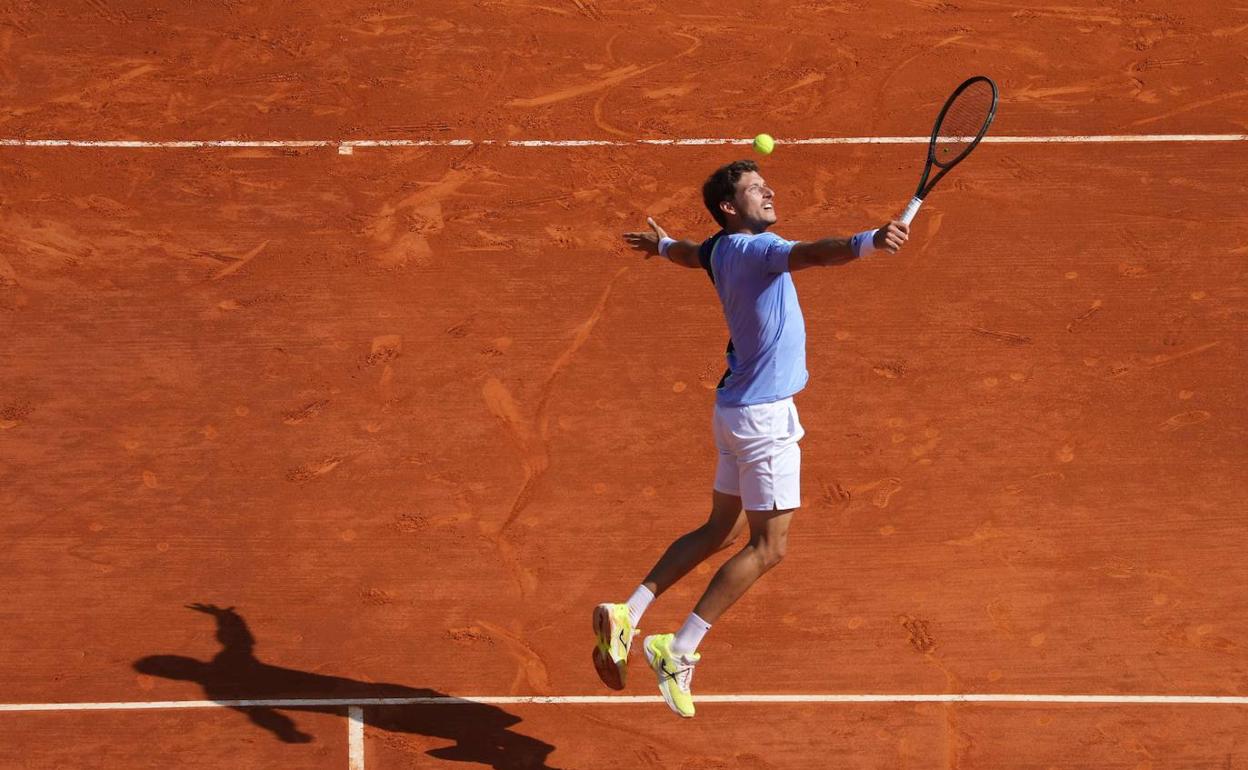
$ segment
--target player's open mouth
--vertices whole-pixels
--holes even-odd
[[[771,204],[764,204],[763,207],[764,210],[774,210],[774,206]]]

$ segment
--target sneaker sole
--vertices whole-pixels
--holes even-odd
[[[597,639],[593,652],[593,661],[595,669],[604,685],[613,690],[621,690],[625,688],[626,670],[626,662],[618,665],[611,656],[609,649],[612,638],[609,611],[604,606],[599,606],[594,609],[593,616],[593,627]]]

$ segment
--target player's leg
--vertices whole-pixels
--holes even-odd
[[[788,533],[794,510],[750,511],[746,512],[750,530],[750,539],[744,548],[722,565],[713,578],[695,608],[694,613],[708,624],[713,624],[765,573],[780,563],[786,554]]]
[[[696,607],[676,633],[647,636],[642,643],[647,659],[657,676],[660,691],[670,708],[683,717],[693,717],[694,706],[690,687],[693,671],[700,657],[695,650],[713,623],[765,573],[781,561],[787,549],[788,532],[794,510],[800,505],[800,440],[804,434],[791,399],[775,403],[717,410],[717,430],[724,435],[736,460],[741,495],[751,538],[744,548],[720,567]]]
[[[721,566],[693,611],[675,634],[662,634],[645,637],[643,648],[652,669],[657,675],[660,692],[671,709],[680,716],[692,717],[695,711],[691,689],[693,671],[700,658],[696,648],[713,623],[764,574],[779,563],[784,556],[787,545],[787,535],[793,509],[764,511],[746,511],[750,529],[750,539],[744,548]]]
[[[593,655],[595,668],[605,685],[613,689],[622,689],[626,683],[628,658],[639,621],[652,600],[712,554],[727,547],[741,534],[747,524],[740,497],[714,489],[711,514],[703,525],[683,535],[671,544],[626,603],[602,603],[593,610],[593,625],[596,639]]]
[[[750,531],[750,539],[743,549],[722,565],[694,609],[694,620],[710,626],[764,574],[778,564],[786,553],[788,532],[794,510],[800,506],[800,475],[801,453],[799,441],[805,435],[791,398],[780,402],[744,408],[725,418],[726,429],[733,438],[738,461],[739,483]],[[675,648],[678,652],[693,652],[700,635],[695,634],[692,648],[678,632]]]
[[[645,611],[656,596],[664,591],[712,554],[728,546],[740,535],[747,523],[739,493],[739,475],[736,458],[726,442],[716,414],[712,425],[719,456],[713,493],[711,515],[703,525],[683,535],[672,543],[625,603],[603,603],[594,608],[593,625],[596,639],[593,655],[595,668],[605,685],[613,689],[622,689],[626,679],[628,659],[636,629]]]
[[[706,522],[699,527],[683,535],[672,543],[647,575],[643,584],[654,596],[658,596],[713,554],[727,547],[738,538],[747,525],[747,519],[742,509],[742,501],[739,496],[713,489],[712,511]]]

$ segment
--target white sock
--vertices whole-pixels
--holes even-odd
[[[675,636],[671,646],[672,652],[676,654],[689,655],[694,653],[705,635],[712,626],[695,613],[691,612]]]
[[[637,627],[638,623],[652,601],[654,600],[655,596],[645,585],[640,585],[633,593],[627,603],[630,621],[634,627]]]

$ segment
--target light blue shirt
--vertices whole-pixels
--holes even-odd
[[[728,370],[717,391],[717,403],[724,407],[742,406],[780,401],[804,389],[808,379],[805,356],[805,325],[793,281],[788,268],[789,254],[794,243],[771,233],[755,234],[721,234],[705,242],[701,251],[702,263],[709,273],[719,295],[731,337],[727,354]]]

